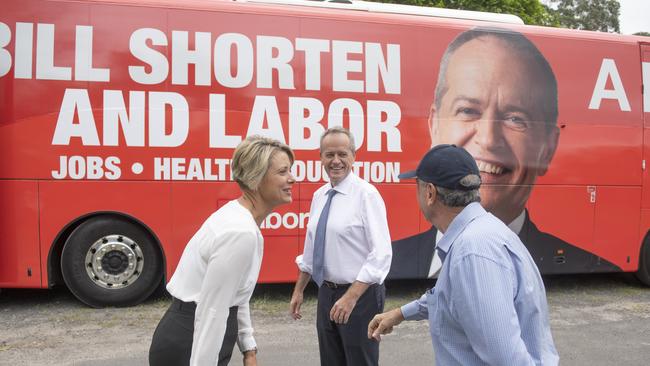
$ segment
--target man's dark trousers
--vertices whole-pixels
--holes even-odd
[[[349,285],[335,287],[324,284],[319,288],[317,311],[317,331],[318,335],[321,366],[377,366],[379,357],[379,342],[367,338],[367,331],[369,322],[377,314],[383,312],[385,296],[385,285],[372,284],[358,300],[351,314],[347,324],[337,324],[329,319],[330,312],[333,305],[348,291]]]

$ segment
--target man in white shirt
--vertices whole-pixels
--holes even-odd
[[[321,366],[350,366],[377,365],[379,356],[378,342],[366,338],[367,325],[374,315],[383,311],[385,292],[383,282],[390,268],[392,252],[384,202],[376,188],[351,172],[355,156],[354,138],[349,131],[341,127],[333,127],[324,132],[321,138],[320,152],[322,164],[331,180],[315,192],[312,200],[303,255],[295,258],[300,272],[290,303],[290,310],[294,319],[301,319],[300,307],[303,301],[303,292],[311,277],[319,287],[317,313],[317,327]]]

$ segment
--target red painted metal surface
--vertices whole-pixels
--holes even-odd
[[[331,108],[342,101],[353,106],[342,113],[344,122],[356,133],[358,173],[374,183],[386,201],[392,238],[401,239],[429,228],[418,211],[413,182],[395,182],[397,172],[413,169],[431,143],[429,117],[442,54],[449,43],[460,33],[484,22],[301,7],[209,1],[25,1],[5,1],[0,18],[6,40],[0,39],[4,72],[0,74],[0,185],[3,212],[0,227],[5,238],[0,251],[0,287],[46,287],[50,249],[59,232],[76,219],[100,211],[122,212],[144,223],[161,242],[170,278],[186,242],[210,213],[238,193],[236,185],[228,180],[232,144],[222,137],[211,145],[211,118],[220,115],[210,104],[210,94],[225,95],[223,136],[245,136],[257,99],[272,96],[280,118],[280,128],[268,119],[261,127],[286,140],[296,151],[299,181],[292,204],[281,208],[265,222],[265,255],[260,282],[295,281],[294,257],[302,251],[305,224],[312,193],[321,185],[317,144],[301,145],[292,133],[308,140],[310,132],[296,122],[309,113],[289,108],[299,98],[307,98],[323,107],[322,126],[338,118]],[[516,25],[499,25],[522,33],[540,49],[558,80],[559,134],[557,148],[544,175],[539,175],[526,206],[538,228],[604,258],[627,271],[636,271],[640,244],[650,224],[646,211],[650,206],[648,171],[641,168],[643,159],[647,160],[648,113],[643,112],[641,61],[650,62],[648,46],[639,46],[642,38]],[[188,132],[178,147],[153,146],[156,110],[150,108],[158,93],[172,93],[184,101],[178,111],[187,110]],[[233,56],[229,61],[214,53],[216,38],[229,32],[249,41],[254,57],[250,82],[227,88],[215,78],[216,68],[227,68],[232,76],[245,71]],[[389,45],[399,45],[399,92],[387,90],[380,75],[378,91],[370,90],[367,56],[374,44],[379,44],[385,59]],[[103,112],[110,96],[122,98],[131,118],[143,109],[144,136],[141,144],[127,139],[121,126],[112,144]],[[277,42],[291,48],[292,87],[283,87],[278,79],[288,71],[271,70],[271,86],[258,85],[266,70],[258,55],[262,42]],[[80,126],[80,119],[91,117],[90,136],[98,136],[95,144],[74,135],[64,144],[55,143],[56,130],[72,104],[65,104],[65,95],[75,89],[87,103],[72,109],[73,126]],[[613,98],[603,98],[597,108],[589,108],[605,60],[613,60],[629,105],[629,111]],[[198,47],[195,36],[207,39],[209,51],[201,56],[209,65],[207,86],[197,74],[197,66],[174,65],[173,45],[187,34],[190,51]],[[347,54],[348,81],[362,83],[364,92],[335,90],[333,51],[336,40],[356,51]],[[85,44],[79,27],[92,27],[91,67],[111,71],[108,81],[85,81],[76,53]],[[397,106],[400,114],[395,136],[381,133],[369,113],[374,102],[383,107]],[[152,73],[152,67],[135,55],[139,49],[168,64],[167,76],[151,84],[134,81],[133,68],[142,67],[141,73]],[[47,80],[39,75],[39,62],[69,71],[69,80]],[[308,63],[305,52],[296,50],[298,37],[328,47]],[[160,136],[173,134],[172,107],[166,106],[166,116]],[[142,28],[160,39],[139,44],[132,38]],[[307,80],[314,71],[314,60],[319,60],[319,86],[307,88]],[[179,166],[177,174],[157,173],[156,165]],[[172,77],[185,68],[188,82],[180,82]],[[611,76],[603,89],[617,89]],[[591,203],[590,187],[595,187],[597,200]],[[60,180],[61,160],[68,171]],[[47,46],[52,46],[53,58],[48,61]],[[377,118],[383,122],[388,114],[382,111]],[[26,267],[32,268],[32,277],[26,277]],[[276,48],[269,57],[279,56]],[[52,40],[47,40],[50,24]]]

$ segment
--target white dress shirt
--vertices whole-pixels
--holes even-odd
[[[216,365],[224,336],[230,307],[238,305],[238,347],[243,351],[256,347],[250,318],[249,301],[258,278],[263,254],[263,238],[251,212],[234,199],[212,214],[190,240],[183,253],[178,266],[166,288],[172,296],[186,302],[197,302],[195,317],[192,351],[190,365]]]
[[[301,271],[312,274],[314,242],[316,229],[321,212],[327,200],[327,192],[331,189],[338,191],[332,198],[325,238],[324,261],[324,279],[339,284],[345,284],[357,281],[369,284],[382,284],[390,268],[392,253],[391,241],[387,221],[385,204],[377,189],[351,172],[346,178],[334,187],[329,182],[315,192],[312,200],[303,254],[296,258],[296,262]]]

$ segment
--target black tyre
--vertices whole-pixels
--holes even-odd
[[[61,263],[63,277],[67,286],[78,299],[92,307],[115,306],[132,306],[144,301],[160,284],[162,277],[162,258],[157,245],[149,233],[142,227],[123,218],[105,215],[89,219],[77,227],[68,238],[63,249]]]
[[[650,242],[647,236],[646,238],[640,252],[639,267],[638,271],[636,273],[636,277],[643,283],[648,286],[650,286]]]

